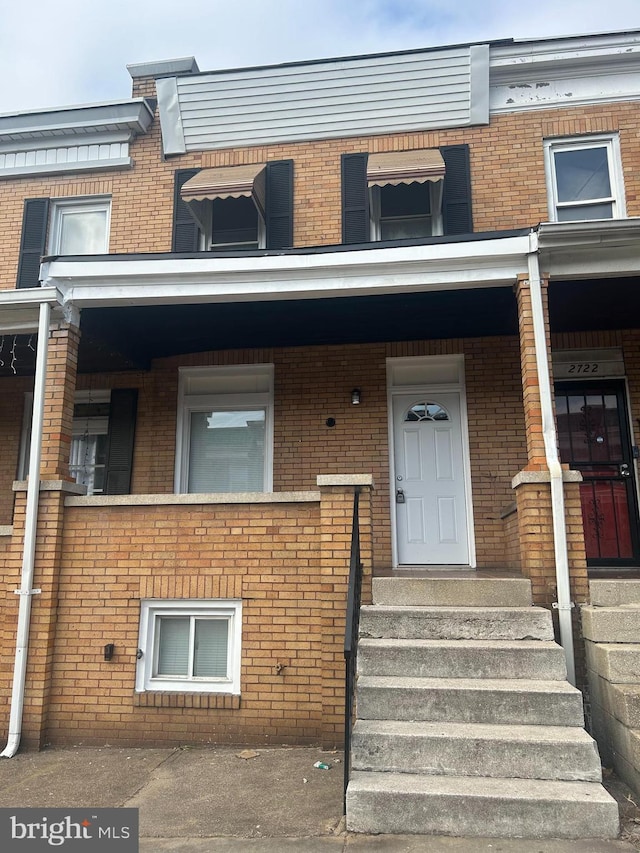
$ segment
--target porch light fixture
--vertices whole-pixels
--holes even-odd
[[[354,388],[351,393],[351,403],[354,405],[359,405],[361,401],[361,393],[359,388]]]

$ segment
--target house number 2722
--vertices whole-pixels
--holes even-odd
[[[599,372],[599,363],[571,363],[568,367],[568,374],[593,374]]]

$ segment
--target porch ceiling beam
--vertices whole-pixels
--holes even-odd
[[[513,286],[518,274],[526,271],[527,235],[498,239],[423,246],[356,250],[349,252],[248,257],[221,257],[113,260],[51,260],[43,264],[41,274],[44,285],[57,287],[63,295],[63,303],[83,307],[92,306],[254,301],[349,296],[488,287]]]

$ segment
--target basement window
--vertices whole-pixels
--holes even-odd
[[[136,687],[137,692],[153,691],[174,692],[218,692],[240,695],[242,605],[240,600],[149,600],[141,601],[141,612]]]

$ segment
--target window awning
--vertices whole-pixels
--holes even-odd
[[[439,149],[421,149],[409,151],[369,154],[367,166],[367,182],[369,186],[395,185],[414,182],[423,183],[443,180],[445,173],[445,164]]]
[[[262,212],[264,211],[265,193],[265,171],[266,167],[264,163],[246,165],[203,169],[185,183],[181,189],[181,197],[186,202],[199,202],[207,200],[244,197],[253,197]]]

